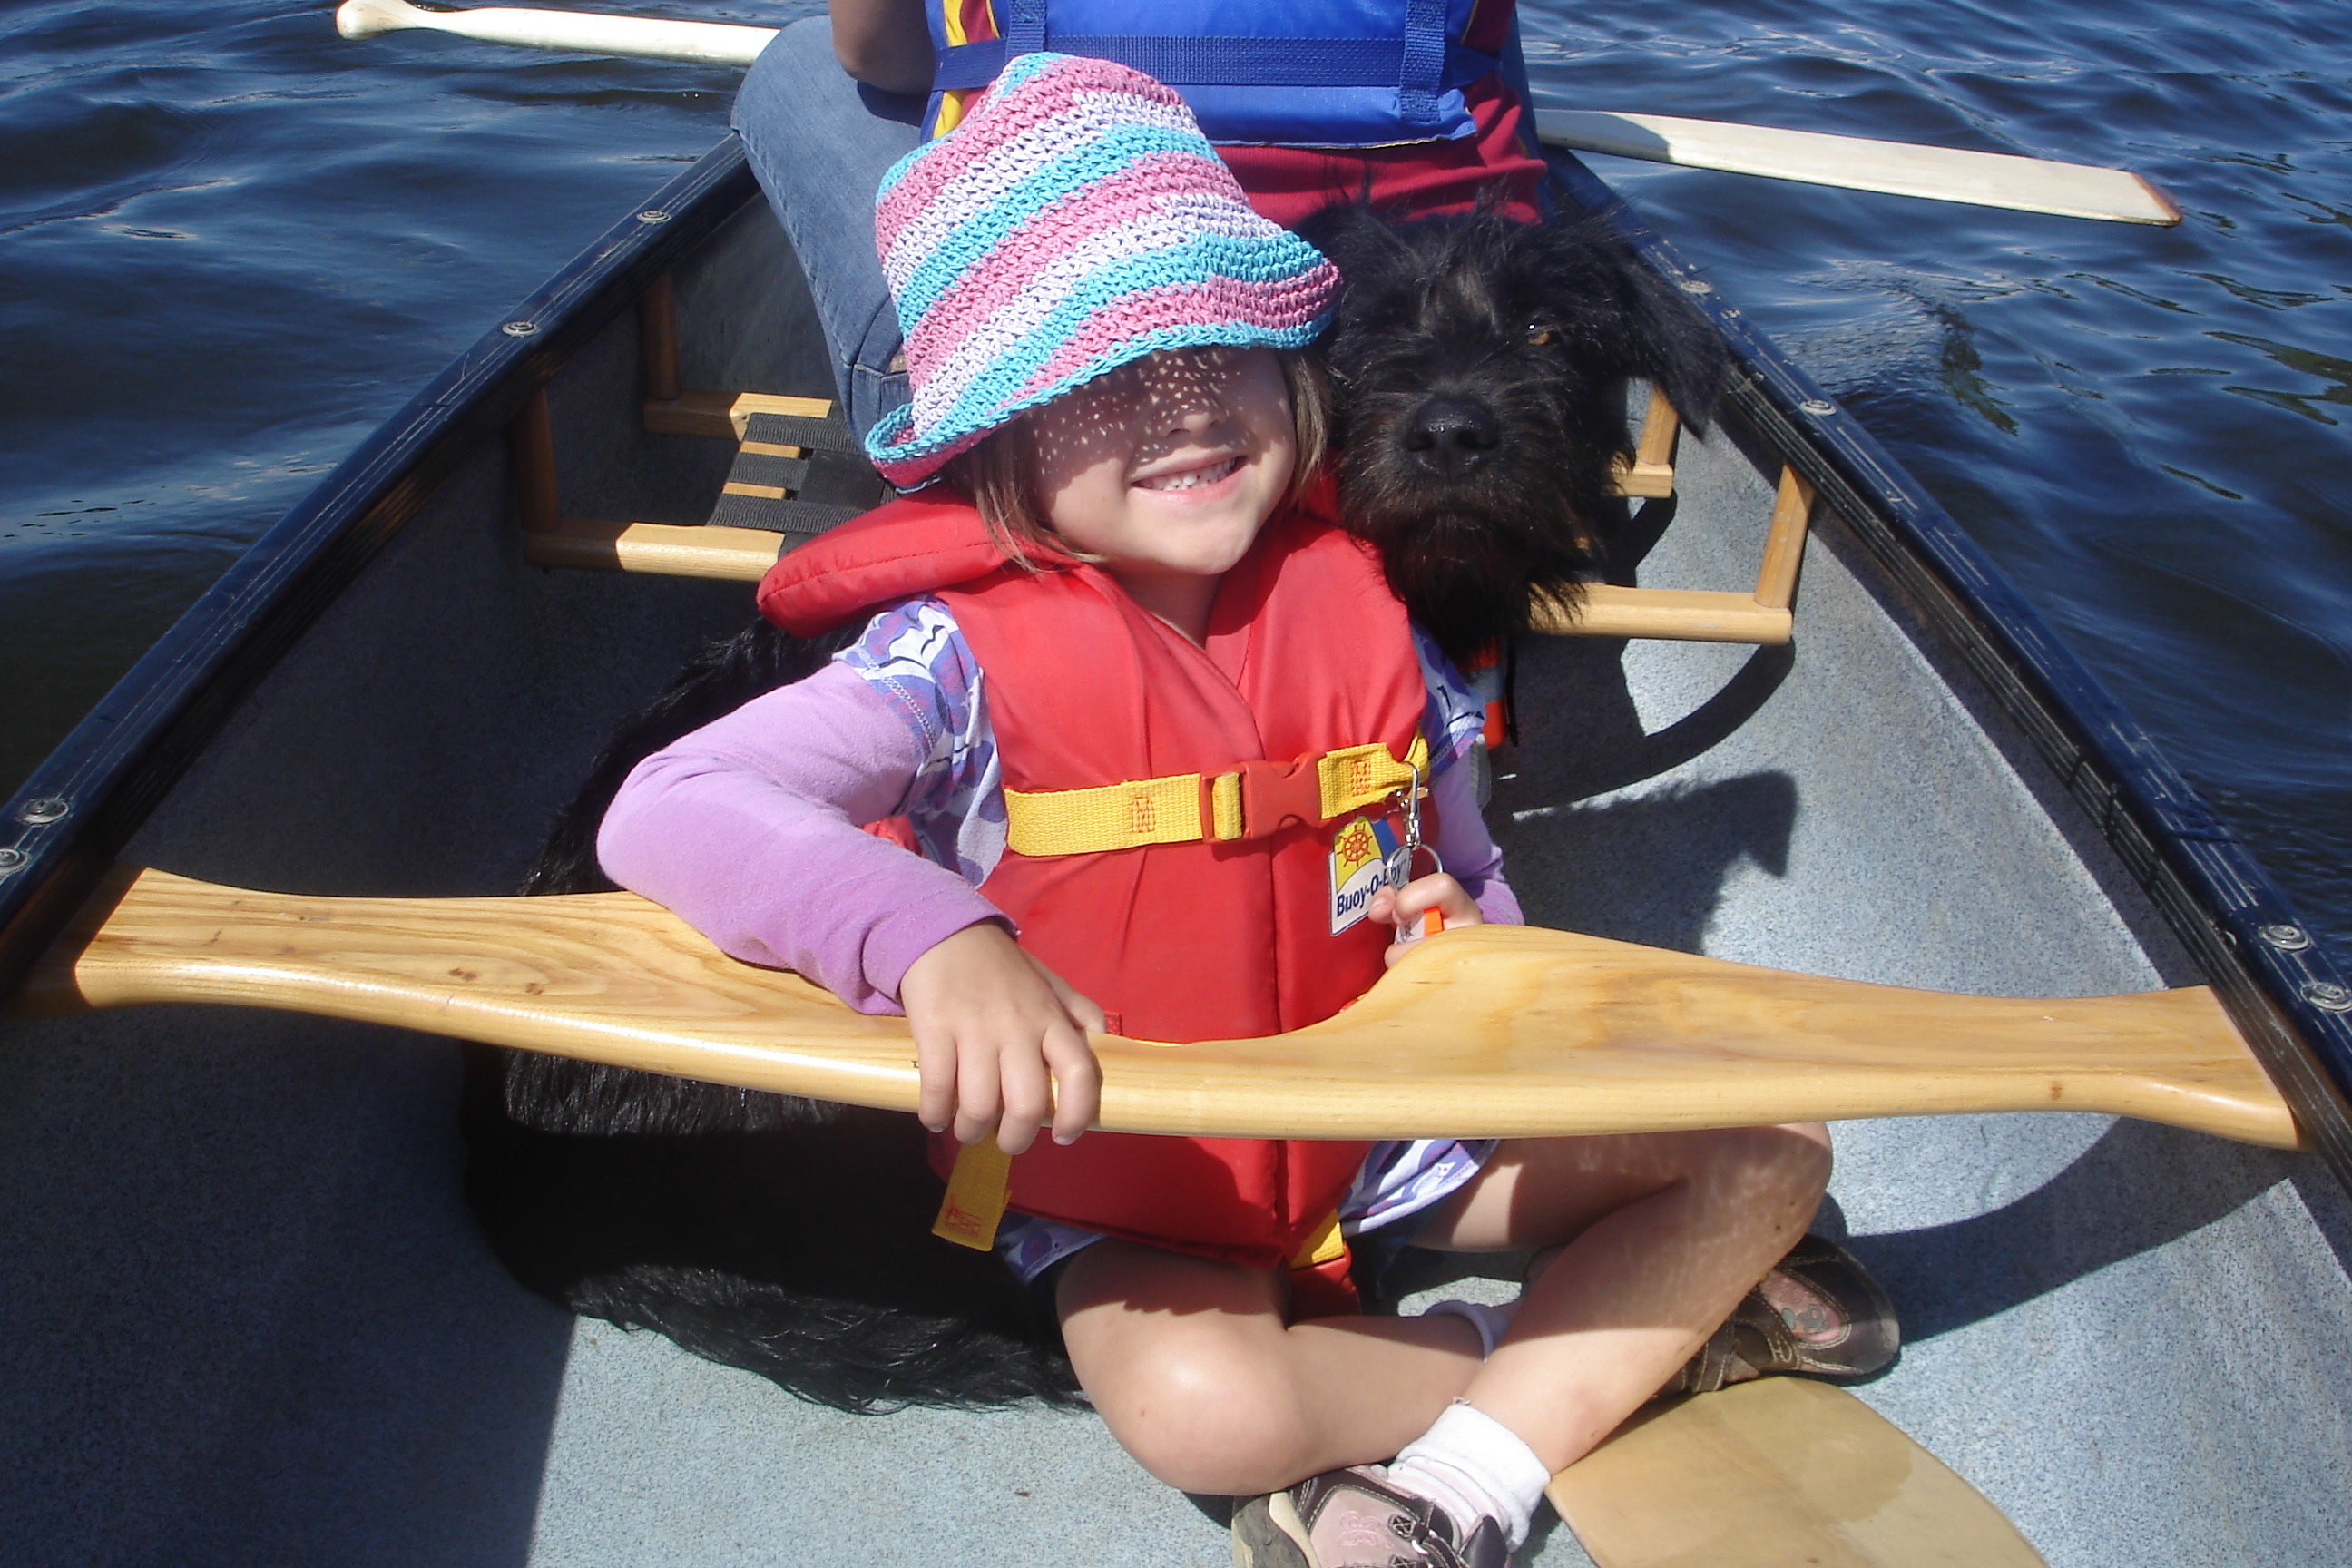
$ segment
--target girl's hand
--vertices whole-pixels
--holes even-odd
[[[992,1131],[1008,1155],[1024,1151],[1049,1119],[1057,1142],[1071,1143],[1093,1122],[1098,1111],[1100,1074],[1084,1031],[1105,1027],[1104,1013],[1021,949],[1000,924],[988,921],[965,928],[927,950],[904,972],[898,991],[916,1040],[919,1079],[919,1118],[934,1131],[952,1126],[958,1141],[971,1144]]]
[[[1447,929],[1484,923],[1480,910],[1459,883],[1448,874],[1437,873],[1411,881],[1402,889],[1383,889],[1375,893],[1367,909],[1371,920],[1400,928],[1399,939],[1391,943],[1384,955],[1385,963],[1394,965],[1411,942],[1421,936],[1424,913],[1433,908],[1440,913]]]

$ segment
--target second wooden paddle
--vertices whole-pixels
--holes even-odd
[[[1690,1399],[1648,1406],[1593,1453],[1554,1478],[1547,1494],[1599,1568],[2042,1568],[2043,1560],[1992,1503],[1904,1433],[1843,1389],[1793,1378],[1769,1378]]]

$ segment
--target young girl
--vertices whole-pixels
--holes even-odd
[[[1700,1346],[1708,1386],[1813,1311],[1816,1346],[1852,1333],[1833,1266],[1788,1267],[1745,1341],[1719,1325],[1798,1237],[1821,1196],[1830,1160],[1820,1127],[1570,1140],[1355,1144],[1088,1135],[1099,1089],[1087,1029],[1173,1041],[1265,1036],[1326,1018],[1364,990],[1431,909],[1450,927],[1518,916],[1459,766],[1481,714],[1455,675],[1411,631],[1368,549],[1331,525],[1309,485],[1322,439],[1315,385],[1290,353],[1318,331],[1338,279],[1312,247],[1253,214],[1175,96],[1145,77],[1103,62],[1035,54],[1013,62],[958,129],[898,164],[877,200],[877,242],[905,330],[915,395],[868,443],[878,467],[902,488],[940,480],[787,556],[761,591],[770,618],[802,635],[863,621],[863,636],[818,676],[760,699],[638,767],[609,812],[599,853],[614,879],[670,906],[735,956],[809,974],[866,1011],[905,1009],[917,1043],[923,1117],[951,1182],[949,1217],[993,1240],[1016,1271],[1051,1291],[1075,1371],[1111,1432],[1155,1476],[1185,1490],[1253,1497],[1235,1517],[1244,1563],[1503,1565],[1546,1483],[1673,1377]],[[1460,1305],[1411,1320],[1334,1313],[1339,1237],[1463,1249],[1557,1248],[1512,1310]],[[1376,853],[1403,793],[1426,780],[1446,874],[1386,887]],[[856,827],[898,814],[912,820],[921,858]]]

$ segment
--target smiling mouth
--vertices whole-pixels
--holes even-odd
[[[1234,454],[1202,466],[1135,479],[1132,483],[1134,488],[1163,492],[1178,492],[1213,486],[1235,472],[1244,461],[1243,457]]]

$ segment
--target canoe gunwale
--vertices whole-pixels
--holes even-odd
[[[534,327],[525,335],[488,330],[250,548],[116,684],[0,810],[0,845],[23,858],[0,872],[0,995],[9,992],[68,922],[142,824],[280,658],[460,464],[646,289],[759,196],[739,141],[731,133],[504,316]],[[1794,465],[2026,738],[2189,951],[2263,1062],[2339,1182],[2352,1191],[2352,1016],[2313,1005],[2305,989],[2345,980],[2320,946],[2282,951],[2261,938],[2263,925],[2302,923],[2249,852],[1973,542],[1878,445],[1588,169],[1559,154],[1553,166],[1572,201],[1611,210],[1638,250],[1711,319],[1743,374],[1729,395],[1734,407]],[[71,808],[56,821],[25,822],[27,805],[64,799]]]
[[[2079,658],[2063,646],[2003,572],[1856,419],[1718,294],[1696,268],[1584,165],[1555,153],[1553,170],[1574,202],[1612,211],[1621,230],[1717,327],[1740,370],[1727,399],[1800,471],[2032,745],[2190,954],[2296,1115],[2307,1141],[2352,1193],[2352,1015],[2315,1006],[2305,991],[2347,979],[2319,943],[2285,951],[2262,938],[2263,926],[2306,927],[2248,849]]]
[[[481,442],[497,438],[523,404],[660,275],[698,247],[759,194],[740,142],[731,132],[501,317],[248,549],[121,679],[0,809],[0,845],[25,857],[13,872],[0,868],[0,996],[10,993],[72,917],[140,826],[285,654]],[[28,803],[62,800],[70,809],[55,822],[26,823]]]

